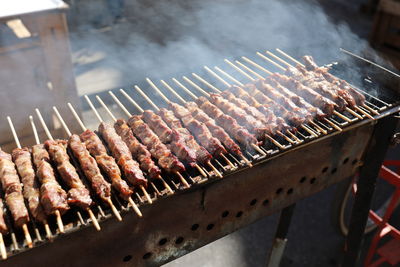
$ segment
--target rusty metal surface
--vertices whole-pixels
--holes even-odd
[[[98,232],[92,227],[85,227],[75,232],[58,237],[53,243],[47,243],[9,258],[0,264],[10,266],[155,266],[174,259],[211,242],[317,192],[355,173],[362,160],[362,156],[368,144],[374,125],[370,122],[324,138],[293,150],[259,162],[253,167],[232,173],[223,178],[199,185],[191,189],[157,201],[151,205],[142,205],[143,218],[139,219],[131,210],[123,214],[123,222],[117,222],[113,217],[101,223],[102,231]]]

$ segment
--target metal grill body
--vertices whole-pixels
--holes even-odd
[[[342,180],[354,176],[361,166],[361,172],[370,164],[380,166],[380,160],[388,146],[390,137],[395,129],[396,119],[392,116],[400,110],[397,88],[383,92],[386,100],[391,99],[390,104],[379,109],[380,115],[375,116],[376,120],[365,119],[342,123],[343,131],[330,130],[328,134],[317,137],[306,137],[303,143],[293,146],[289,144],[283,149],[264,147],[268,155],[253,154],[252,167],[240,166],[232,171],[225,168],[223,179],[196,176],[190,171],[184,175],[193,183],[191,188],[182,191],[176,190],[174,195],[167,196],[164,191],[151,205],[142,203],[140,207],[144,218],[139,218],[115,197],[114,201],[123,216],[123,222],[117,222],[107,207],[100,204],[100,209],[97,215],[102,229],[99,233],[89,224],[85,223],[87,217],[78,220],[75,213],[71,212],[63,216],[66,227],[66,234],[55,236],[53,242],[34,240],[35,249],[27,249],[21,241],[18,249],[11,249],[11,238],[7,236],[6,243],[9,251],[13,250],[15,255],[0,263],[0,265],[23,266],[92,266],[124,266],[128,265],[141,266],[157,266],[179,257],[254,222],[263,217],[283,209]],[[21,233],[16,231],[18,240],[23,240]],[[377,157],[376,163],[370,158],[376,153]],[[164,179],[169,179],[168,175],[163,175]]]
[[[152,205],[142,205],[143,219],[138,219],[131,211],[124,214],[122,223],[117,223],[114,218],[102,222],[102,231],[98,232],[92,227],[88,226],[59,237],[52,243],[46,244],[11,258],[1,264],[10,264],[14,266],[72,265],[77,266],[117,266],[123,266],[131,264],[123,261],[126,256],[130,255],[135,266],[155,266],[165,263],[224,236],[261,218],[273,213],[348,177],[354,175],[363,160],[363,155],[368,145],[374,129],[373,123],[367,122],[338,134],[329,136],[287,152],[259,162],[252,168],[247,168],[227,175],[224,179],[211,181],[170,197],[157,201]],[[161,239],[166,239],[166,244],[160,245]]]

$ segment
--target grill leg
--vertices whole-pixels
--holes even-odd
[[[280,217],[277,229],[267,264],[268,267],[279,267],[280,263],[287,241],[286,235],[287,236],[292,217],[296,205],[295,203],[285,208],[281,212]]]
[[[342,266],[349,267],[355,266],[359,258],[360,250],[363,238],[364,231],[367,221],[371,203],[379,170],[383,161],[392,136],[396,128],[397,119],[393,117],[387,117],[378,121],[368,146],[363,166],[360,169],[360,175],[357,184],[357,191],[352,209],[348,234],[345,241],[345,253]]]

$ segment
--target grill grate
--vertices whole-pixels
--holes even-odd
[[[33,245],[38,246],[56,238],[64,233],[72,233],[83,227],[88,227],[93,224],[96,229],[100,230],[102,222],[114,216],[118,219],[132,208],[138,216],[142,216],[140,207],[167,197],[185,189],[194,188],[198,185],[219,179],[230,173],[243,169],[248,168],[267,158],[272,158],[281,153],[287,153],[293,149],[321,139],[332,134],[338,134],[349,129],[362,121],[371,121],[384,116],[384,112],[396,104],[383,97],[378,97],[358,88],[353,87],[367,97],[365,105],[357,107],[353,110],[348,108],[343,112],[334,111],[334,115],[321,121],[314,120],[302,125],[296,132],[288,131],[280,133],[276,136],[268,136],[269,142],[261,146],[255,146],[253,151],[242,148],[245,156],[240,157],[231,153],[211,160],[209,164],[203,166],[199,165],[184,172],[173,175],[163,173],[161,179],[153,180],[148,188],[135,193],[135,199],[123,200],[113,190],[111,201],[108,205],[98,199],[93,207],[85,212],[76,209],[72,209],[62,216],[51,217],[44,225],[31,221],[28,226],[28,232],[33,234]],[[183,103],[190,100],[178,92],[178,88],[193,99],[197,98],[196,92],[209,97],[210,91],[220,93],[224,91],[213,82],[193,73],[195,81],[183,75],[183,82],[173,78],[176,88],[161,79],[161,84],[179,100]],[[224,60],[230,67],[251,82],[263,78],[265,74],[272,74],[267,68],[246,57],[242,57],[243,62],[238,60],[234,62]],[[6,216],[10,230],[10,234],[3,237],[7,253],[10,255],[22,252],[28,249],[29,240],[21,229],[17,229],[11,224],[10,216]],[[208,67],[204,67],[210,77],[228,88],[234,84],[242,86],[242,82],[220,67],[215,67],[215,71]],[[110,96],[128,117],[132,115],[126,102],[130,104],[140,112],[144,109],[124,89],[119,90],[124,99],[124,103],[117,95],[110,91]],[[269,59],[265,54],[257,53],[260,58],[283,70],[292,64],[268,51]],[[154,82],[147,78],[148,83],[161,97],[167,104],[171,101]],[[136,85],[135,90],[156,110],[160,108]],[[117,119],[111,110],[100,97],[96,95],[96,99],[114,121]],[[53,138],[42,117],[39,110],[35,110],[49,140]],[[84,96],[100,123],[103,119],[89,97]],[[83,131],[87,129],[70,103],[67,104]],[[54,111],[66,132],[70,135],[72,134],[55,106]],[[36,141],[39,145],[39,140],[33,118],[30,117]],[[17,146],[21,147],[17,136],[13,128],[11,119],[9,119],[11,129],[14,135]],[[279,49],[277,51],[297,64],[302,64]],[[74,166],[79,170],[79,165],[72,156]],[[81,170],[79,175],[87,182]]]

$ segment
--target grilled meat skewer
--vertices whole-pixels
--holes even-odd
[[[189,147],[184,138],[180,133],[175,130],[170,129],[166,123],[162,119],[162,118],[150,110],[145,110],[143,113],[143,119],[149,126],[159,138],[181,161],[185,161],[189,163],[193,168],[196,164],[196,152],[193,148]]]
[[[227,132],[221,127],[217,125],[214,119],[207,115],[204,111],[200,109],[196,103],[192,102],[186,102],[185,107],[190,111],[192,116],[197,120],[205,125],[209,129],[213,136],[219,140],[229,151],[237,155],[242,156],[242,153],[239,146],[235,142],[235,141],[231,139]]]
[[[274,73],[271,77],[284,86],[293,91],[297,94],[305,99],[306,101],[319,108],[328,115],[332,115],[335,109],[339,106],[334,102],[321,95],[317,92],[290,77],[278,73]]]
[[[215,118],[215,121],[240,143],[245,146],[249,149],[252,149],[252,145],[258,145],[259,143],[255,137],[255,136],[251,134],[248,130],[238,124],[238,122],[232,117],[223,113],[220,109],[213,104],[206,98],[201,96],[196,101],[199,107],[209,116]]]
[[[142,119],[142,116],[138,115],[134,115],[128,120],[128,124],[131,128],[135,136],[144,144],[155,159],[157,159],[158,165],[163,169],[168,172],[172,172],[172,173],[185,171],[185,167],[169,149],[163,144],[159,138],[151,129]]]
[[[92,131],[88,129],[81,134],[80,135],[80,139],[85,145],[90,154],[95,158],[97,163],[100,168],[107,176],[111,181],[112,187],[116,189],[120,194],[121,197],[126,200],[132,195],[133,191],[129,187],[127,183],[121,177],[121,173],[119,168],[114,158],[108,155],[105,147],[99,137]]]
[[[320,109],[312,105],[306,101],[300,96],[294,93],[288,89],[272,78],[271,77],[267,77],[264,81],[264,82],[269,84],[281,92],[284,96],[288,98],[296,105],[301,108],[305,108],[306,109],[312,114],[313,118],[320,119],[324,119],[327,115]]]
[[[306,122],[306,119],[302,116],[299,115],[292,111],[287,109],[284,105],[273,100],[264,94],[262,91],[258,90],[255,84],[246,84],[245,86],[245,90],[247,90],[252,97],[258,102],[262,104],[265,108],[274,110],[278,116],[282,117],[284,119],[289,123],[294,126],[297,127]]]
[[[28,211],[25,205],[23,196],[21,183],[13,162],[11,155],[5,152],[0,149],[0,175],[1,185],[5,195],[5,200],[13,218],[15,226],[19,228],[30,221]]]
[[[178,104],[170,102],[169,106],[172,111],[164,111],[169,113],[171,118],[177,116],[177,126],[175,127],[182,129],[182,131],[187,131],[187,134],[190,134],[189,131],[195,136],[200,143],[212,156],[217,157],[221,155],[226,153],[226,151],[219,140],[213,137],[212,133],[210,131],[207,126],[202,124],[197,120],[193,117],[189,110],[182,106]],[[180,123],[179,118],[183,123],[183,125]],[[187,129],[182,126],[184,125]]]
[[[132,131],[124,119],[119,119],[115,122],[114,127],[118,134],[127,145],[134,159],[138,161],[140,164],[141,169],[147,172],[151,178],[155,179],[160,177],[161,171],[159,167],[155,164],[151,157],[151,154],[143,144],[141,144],[133,134]]]
[[[248,91],[238,86],[233,85],[230,89],[230,91],[237,95],[241,99],[245,101],[249,106],[254,107],[264,115],[267,120],[277,125],[277,130],[292,130],[292,129],[281,116],[284,112],[285,108],[275,105],[276,110],[266,104],[262,104],[256,100],[253,96],[250,95]],[[246,89],[247,88],[254,85],[246,85]]]
[[[304,55],[303,60],[305,62],[306,70],[315,72],[318,75],[322,75],[325,80],[330,83],[338,87],[337,91],[340,95],[348,97],[347,94],[349,93],[351,96],[353,100],[357,105],[361,105],[365,104],[365,96],[360,93],[357,91],[349,84],[344,80],[338,78],[334,76],[328,72],[328,68],[318,67],[314,60],[311,56],[305,56]],[[300,66],[296,68],[303,68]],[[354,102],[353,103],[352,105],[354,106]]]
[[[70,159],[66,151],[67,143],[65,140],[48,140],[44,143],[53,162],[56,164],[57,170],[63,180],[69,188],[68,193],[68,204],[77,206],[83,209],[87,209],[91,206],[93,202],[90,196],[90,193],[81,180],[74,166],[71,164]]]
[[[95,160],[90,154],[80,139],[79,135],[72,134],[69,139],[68,144],[73,154],[78,160],[81,168],[86,177],[91,183],[92,188],[98,197],[99,196],[103,201],[107,202],[110,200],[111,194],[111,186],[104,178],[101,173]]]
[[[102,122],[99,126],[99,131],[106,142],[112,154],[115,158],[118,164],[121,168],[126,178],[132,185],[136,186],[140,186],[147,187],[147,180],[140,169],[139,163],[132,159],[132,155],[124,141],[121,138],[116,132],[112,125]]]
[[[7,234],[8,232],[8,228],[4,218],[4,206],[3,201],[0,197],[0,233],[3,234]]]
[[[277,130],[278,132],[280,128],[276,123],[276,118],[275,116],[271,116],[268,118],[256,108],[252,106],[251,106],[244,100],[237,97],[231,92],[226,90],[226,91],[221,92],[221,96],[230,101],[240,108],[241,108],[246,111],[247,114],[259,120],[268,130],[268,134],[275,135]]]
[[[40,190],[40,201],[47,215],[55,214],[56,211],[59,211],[61,215],[66,212],[69,208],[67,201],[67,194],[62,188],[56,179],[53,168],[50,163],[50,157],[48,153],[43,144],[39,144],[32,147],[33,162],[36,168],[36,174],[40,183],[41,183]]]
[[[242,109],[225,99],[221,96],[217,94],[212,93],[210,96],[210,102],[222,110],[222,111],[236,119],[238,123],[247,129],[251,132],[256,136],[258,140],[263,141],[265,138],[265,134],[268,134],[268,129],[259,121],[253,117],[249,115]]]
[[[12,157],[23,184],[23,194],[28,204],[28,207],[31,214],[36,221],[43,222],[46,220],[46,215],[40,202],[40,195],[39,184],[36,177],[32,162],[32,157],[30,152],[28,148],[17,148],[12,151]]]
[[[212,158],[211,154],[203,147],[199,145],[188,129],[184,128],[183,127],[179,119],[175,115],[173,111],[165,109],[166,108],[161,108],[158,112],[158,114],[169,127],[177,132],[183,137],[184,143],[196,153],[196,160],[204,165],[208,164]]]

